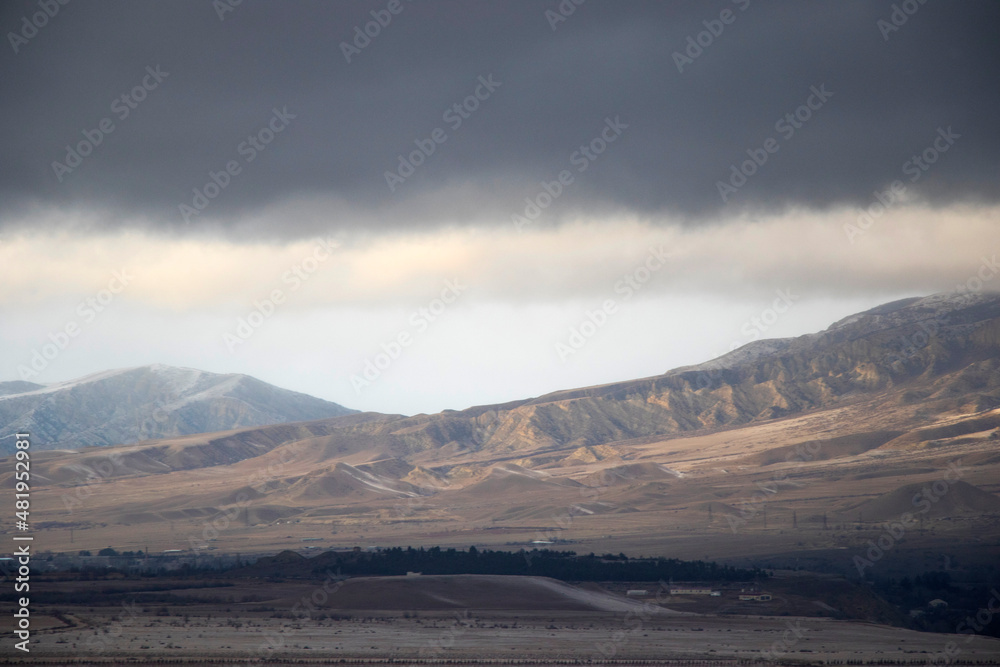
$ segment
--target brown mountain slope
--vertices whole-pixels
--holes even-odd
[[[945,484],[942,479],[925,483],[908,484],[851,509],[870,521],[898,521],[906,512],[912,515],[938,518],[945,517],[952,518],[961,516],[1000,515],[1000,497],[960,480]]]
[[[194,436],[115,450],[120,462],[112,474],[146,474],[227,464],[264,454],[295,441],[297,458],[308,457],[316,463],[355,455],[354,465],[378,458],[397,458],[427,466],[466,452],[481,460],[518,459],[537,453],[598,446],[637,438],[674,435],[708,429],[727,428],[844,404],[886,391],[898,391],[901,404],[932,403],[939,409],[984,410],[1000,404],[1000,295],[972,295],[964,300],[938,296],[889,304],[837,323],[823,332],[788,340],[748,346],[701,366],[676,370],[657,377],[560,392],[519,402],[409,417],[361,414],[314,422],[242,430],[215,436]],[[67,456],[41,456],[39,473],[54,481],[66,480],[66,472],[58,473]],[[80,466],[113,453],[87,450],[75,456]]]
[[[703,366],[681,369],[656,377],[555,393],[534,399],[413,417],[367,414],[78,451],[34,454],[32,516],[49,531],[46,544],[107,544],[146,537],[163,548],[186,548],[209,520],[221,522],[232,549],[269,549],[308,537],[359,543],[431,544],[451,541],[525,545],[558,537],[618,552],[622,538],[645,554],[681,549],[697,535],[696,550],[741,531],[767,536],[786,549],[849,549],[875,518],[857,519],[856,507],[909,484],[932,483],[953,460],[970,469],[964,480],[990,495],[1000,490],[996,438],[1000,422],[1000,296],[980,295],[959,302],[936,296],[891,304],[851,317],[815,335],[748,346]],[[727,542],[716,553],[750,553]],[[836,536],[849,520],[857,532]],[[184,524],[178,531],[164,529],[163,521]],[[794,531],[831,530],[807,538]],[[119,528],[142,523],[143,531]]]

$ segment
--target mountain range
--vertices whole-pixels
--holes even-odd
[[[282,389],[245,375],[212,373],[191,369],[153,365],[95,373],[72,381],[45,385],[21,381],[0,383],[0,434],[0,452],[13,452],[13,432],[31,432],[35,449],[69,449],[131,443],[144,440],[280,423],[328,418],[355,412],[337,404],[303,394]]]
[[[694,557],[732,555],[734,535],[741,535],[741,557],[811,551],[839,560],[913,505],[907,499],[954,468],[962,472],[920,521],[927,537],[955,549],[963,539],[1000,540],[1000,451],[1000,295],[971,293],[904,299],[848,317],[813,335],[756,342],[709,362],[645,378],[565,391],[507,403],[410,416],[359,413],[237,376],[215,376],[159,367],[119,371],[62,386],[10,394],[0,399],[0,415],[7,401],[53,401],[32,412],[36,431],[52,429],[58,442],[105,444],[146,434],[124,415],[150,401],[143,387],[160,386],[163,428],[186,429],[189,435],[67,452],[37,452],[31,461],[34,481],[52,490],[36,493],[33,508],[52,532],[48,540],[120,545],[138,535],[162,548],[277,549],[309,539],[322,545],[372,543],[523,545],[569,541],[587,548]],[[89,409],[101,410],[89,432],[67,426]],[[273,414],[297,422],[252,426],[225,419],[268,419]],[[982,548],[961,558],[989,558],[997,554]],[[224,427],[211,433],[209,415]],[[966,522],[986,522],[970,533]]]

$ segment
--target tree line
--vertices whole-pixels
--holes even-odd
[[[572,551],[538,550],[513,552],[484,550],[471,547],[467,550],[432,548],[393,547],[373,552],[343,553],[330,552],[318,558],[314,571],[339,570],[341,574],[351,576],[389,576],[417,572],[427,575],[438,574],[477,574],[543,576],[568,581],[749,581],[767,579],[765,570],[736,568],[712,562],[659,558],[629,558],[623,554],[579,555]]]

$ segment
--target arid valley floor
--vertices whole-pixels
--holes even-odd
[[[598,586],[573,587],[549,579],[460,576],[445,578],[429,577],[415,585],[406,578],[352,579],[349,586],[327,586],[328,595],[315,595],[323,584],[286,582],[170,591],[183,603],[125,604],[114,607],[81,605],[35,621],[42,630],[30,661],[42,664],[115,664],[126,657],[155,663],[157,658],[171,658],[171,664],[198,664],[201,658],[270,664],[308,659],[324,665],[346,659],[358,662],[410,661],[505,662],[590,661],[594,662],[702,660],[822,663],[853,660],[886,664],[940,664],[963,661],[967,664],[993,664],[1000,659],[1000,639],[919,632],[872,623],[800,616],[767,616],[727,598],[724,613],[680,611],[693,605],[663,593],[658,600],[638,601]],[[39,614],[56,613],[59,605],[43,605]],[[310,611],[303,611],[309,599],[323,600]],[[770,613],[790,603],[781,595]],[[442,584],[452,598],[440,600]],[[102,591],[117,588],[103,583]],[[143,587],[133,586],[133,596]]]
[[[356,413],[319,420],[161,438],[121,445],[35,452],[32,461],[34,660],[200,659],[301,660],[546,660],[704,659],[876,664],[1000,663],[1000,571],[1000,342],[1000,296],[957,306],[934,298],[891,304],[844,321],[819,334],[742,349],[712,365],[680,369],[652,378],[561,392],[523,401],[415,416]],[[591,554],[604,564],[649,558],[709,561],[764,574],[743,582],[546,578],[530,567],[535,549]],[[360,569],[344,580],[332,558],[379,559],[398,546],[523,553],[527,567],[513,573],[458,569],[413,576],[370,576]],[[937,337],[901,358],[899,348],[929,316],[936,318]],[[173,370],[139,369],[142,383]],[[0,535],[9,540],[16,529],[5,523]]]

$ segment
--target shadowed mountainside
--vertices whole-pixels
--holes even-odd
[[[939,296],[896,302],[846,319],[817,334],[747,346],[704,365],[679,369],[656,377],[554,393],[536,398],[431,415],[406,416],[357,413],[327,419],[199,434],[118,446],[32,453],[32,478],[43,490],[31,507],[38,523],[54,531],[47,539],[77,544],[87,536],[101,546],[142,535],[164,548],[218,548],[206,538],[204,521],[221,522],[231,548],[285,548],[301,539],[378,543],[438,543],[460,534],[498,545],[548,543],[570,534],[597,549],[620,540],[651,553],[688,548],[684,540],[698,534],[692,555],[732,554],[731,535],[745,530],[774,541],[754,549],[832,549],[840,560],[859,539],[870,538],[867,523],[895,518],[913,504],[909,485],[933,484],[951,463],[960,461],[965,475],[950,498],[925,515],[920,537],[953,545],[949,532],[983,520],[982,536],[994,533],[1000,429],[1000,296],[972,295],[959,300]],[[164,531],[163,522],[188,524],[186,531]],[[10,472],[0,475],[0,483],[10,483]],[[133,502],[141,511],[119,509]]]
[[[460,455],[543,464],[556,459],[596,456],[593,448],[621,441],[732,427],[834,406],[895,390],[897,402],[926,404],[945,410],[982,411],[1000,406],[1000,295],[975,294],[960,298],[939,295],[887,304],[836,323],[823,332],[780,341],[763,341],[765,352],[757,355],[754,343],[700,366],[682,368],[650,378],[558,392],[521,401],[411,417],[376,415],[304,426],[308,433],[244,430],[209,438],[202,436],[153,445],[163,451],[127,450],[128,457],[152,456],[161,471],[217,465],[264,454],[292,441],[317,463],[362,452],[369,460],[378,457],[436,460]],[[182,397],[160,402],[167,416],[159,431],[195,432],[210,423],[259,420],[290,421],[296,416],[326,411],[347,413],[339,406],[274,388],[244,376],[216,376],[189,371],[183,382],[195,384],[191,374],[211,377],[210,386],[173,391]],[[61,405],[89,386],[130,378],[129,387],[176,372],[146,369],[118,372],[106,380],[82,381],[79,386],[0,398],[0,423],[21,400],[42,402],[30,412],[59,411],[64,421],[52,446],[91,439],[111,443],[118,432],[133,433],[139,428],[119,405],[87,417],[88,423],[102,423],[74,436],[66,432],[86,408]],[[853,439],[834,447],[857,453],[885,443]],[[129,394],[122,402],[133,407],[141,399]],[[81,461],[95,453],[81,452]]]

